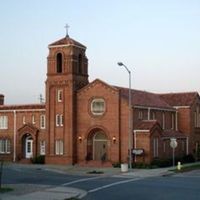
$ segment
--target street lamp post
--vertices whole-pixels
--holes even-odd
[[[116,63],[120,66],[123,66],[127,71],[129,75],[129,101],[128,99],[129,105],[129,121],[128,119],[129,123],[128,132],[128,136],[129,144],[128,142],[129,154],[129,167],[131,170],[132,166],[132,125],[131,127],[132,121],[132,108],[131,104],[132,106],[131,99],[131,72],[126,65],[125,65],[121,62]]]

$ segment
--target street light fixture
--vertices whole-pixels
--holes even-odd
[[[128,142],[129,154],[129,167],[131,170],[132,166],[132,127],[131,129],[132,125],[131,127],[132,119],[132,105],[131,100],[132,102],[131,97],[131,72],[126,65],[125,65],[121,62],[116,63],[120,66],[123,66],[127,71],[129,75],[129,101],[128,99],[129,105],[129,119],[128,136],[129,144]]]

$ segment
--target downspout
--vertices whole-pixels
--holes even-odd
[[[150,108],[148,108],[148,120],[150,120]]]
[[[189,137],[187,137],[186,142],[186,155],[190,154],[189,153],[189,148],[188,150],[189,144]]]
[[[178,131],[178,111],[176,111],[175,124],[175,130]]]
[[[14,128],[13,135],[14,133],[13,138],[13,162],[17,161],[16,160],[16,110],[13,110],[14,120]]]
[[[136,138],[136,131],[134,131],[134,149],[138,148],[137,147]],[[136,155],[134,155],[134,160],[136,164]]]

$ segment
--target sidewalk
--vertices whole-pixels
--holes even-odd
[[[14,185],[10,185],[7,187],[11,187],[15,190],[14,191],[6,193],[0,195],[0,200],[63,200],[71,198],[77,198],[81,199],[83,197],[87,194],[87,192],[79,189],[68,187],[60,187],[62,186],[57,187],[53,187],[41,185],[37,185],[37,186],[29,184],[28,185],[20,184],[16,184]],[[35,188],[36,186],[37,188],[37,189]]]
[[[153,169],[132,169],[127,172],[122,173],[120,168],[90,168],[74,166],[52,165],[31,165],[11,164],[11,167],[17,168],[24,167],[35,169],[38,169],[52,171],[59,173],[66,174],[92,177],[93,176],[111,177],[134,178],[144,178],[160,176],[166,176],[174,173],[168,170],[173,169],[173,167]],[[0,194],[0,200],[45,200],[43,199],[50,200],[63,200],[74,197],[81,198],[85,196],[87,192],[82,190],[70,187],[66,187],[62,186],[54,187],[48,185],[18,184],[14,184],[16,185],[11,185],[7,186],[14,189],[14,191],[2,194]],[[104,172],[101,174],[88,174],[88,172]]]

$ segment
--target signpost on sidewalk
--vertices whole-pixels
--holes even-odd
[[[172,149],[172,154],[173,166],[175,166],[175,148],[177,147],[177,143],[176,138],[170,138],[170,145]]]

